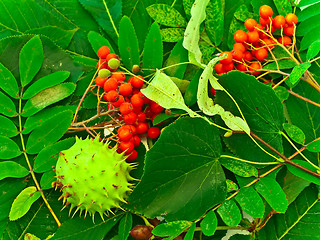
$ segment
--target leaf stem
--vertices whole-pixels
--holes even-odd
[[[313,101],[300,95],[296,93],[291,90],[287,90],[289,93],[305,101],[318,107],[320,107],[320,104]]]
[[[119,36],[119,34],[115,25],[112,17],[109,11],[109,9],[105,1],[106,0],[103,0],[103,3],[105,7],[107,13],[113,28],[117,36],[118,38]]]
[[[275,165],[280,163],[278,162],[255,162],[247,160],[232,156],[228,155],[222,155],[221,154],[220,159],[221,157],[234,159],[239,161],[252,164],[263,165]]]

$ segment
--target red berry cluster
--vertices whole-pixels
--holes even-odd
[[[261,62],[267,58],[269,51],[279,43],[283,44],[285,46],[290,46],[292,42],[291,38],[295,32],[298,19],[296,15],[292,13],[287,14],[286,17],[279,15],[272,19],[273,11],[269,5],[262,5],[259,10],[260,17],[259,24],[253,19],[246,19],[244,25],[248,31],[246,32],[242,30],[237,30],[234,35],[234,39],[236,42],[233,47],[233,51],[224,52],[219,55],[227,54],[227,58],[220,60],[220,63],[216,64],[215,69],[216,73],[220,75],[235,69],[241,71],[250,73],[254,75],[259,75],[261,67]],[[272,34],[276,29],[280,29],[281,37],[275,39]],[[284,32],[285,36],[282,36]]]
[[[124,73],[120,71],[117,71],[120,64],[119,58],[115,53],[110,53],[110,49],[106,46],[104,46],[99,49],[98,53],[99,61],[97,67],[99,70],[98,75],[95,79],[96,85],[104,89],[103,99],[108,103],[108,109],[117,109],[117,116],[119,121],[124,121],[124,125],[123,125],[117,129],[118,137],[118,152],[124,152],[128,156],[127,160],[132,161],[136,159],[138,155],[137,151],[134,148],[139,146],[141,142],[140,136],[145,133],[149,138],[154,139],[160,135],[160,129],[157,127],[150,127],[146,120],[151,120],[163,111],[163,107],[143,95],[140,90],[144,83],[144,79],[141,75],[133,76],[127,81]],[[118,61],[116,65],[114,64],[116,59]]]

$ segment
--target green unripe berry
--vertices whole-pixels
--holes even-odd
[[[110,69],[117,69],[120,65],[120,60],[116,59],[117,58],[113,58],[108,61],[108,65]]]
[[[110,70],[106,69],[101,69],[100,71],[99,69],[98,76],[101,78],[108,78],[111,74]]]

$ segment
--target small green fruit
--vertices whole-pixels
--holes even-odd
[[[111,74],[110,70],[106,69],[100,69],[98,73],[98,76],[101,78],[108,78]]]
[[[109,68],[113,70],[118,68],[120,65],[120,60],[116,59],[117,58],[113,58],[109,60],[108,63]]]

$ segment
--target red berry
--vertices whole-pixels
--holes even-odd
[[[247,31],[253,31],[257,25],[257,24],[256,20],[252,19],[246,19],[244,24],[246,28],[247,29],[249,30]]]
[[[153,139],[157,138],[160,134],[160,129],[156,127],[150,127],[147,132],[147,136],[152,139]]]
[[[153,113],[160,113],[162,112],[164,108],[157,103],[152,101],[150,105],[150,108]]]
[[[115,71],[117,72],[113,72],[112,77],[113,78],[117,79],[118,82],[122,82],[126,79],[125,74],[124,74],[121,72]]]
[[[247,33],[248,39],[246,40],[250,43],[255,43],[259,41],[259,34],[257,30],[253,30],[255,31],[250,31]]]
[[[143,80],[145,79],[140,75],[136,76],[131,77],[129,81],[130,81],[131,85],[135,88],[141,88],[143,86],[144,82]]]
[[[122,126],[118,128],[118,133],[123,130],[125,129],[129,129],[132,135],[134,135],[136,132],[136,127],[135,126],[126,124],[127,125],[122,125]]]
[[[256,70],[262,69],[261,68],[261,66],[259,62],[253,62],[253,63],[249,65],[248,69],[250,70],[248,71],[253,71],[252,74],[254,75],[258,75],[262,72]]]
[[[149,126],[148,125],[146,122],[138,122],[137,126],[136,127],[137,132],[138,134],[142,134],[147,132]]]
[[[261,48],[257,50],[255,56],[257,59],[257,60],[262,61],[268,56],[268,52],[265,48]]]
[[[134,149],[134,144],[130,141],[121,141],[119,145],[119,147],[122,152],[126,152],[126,154],[127,154],[131,153]]]
[[[229,71],[233,70],[234,66],[233,62],[232,62],[228,64],[223,64],[223,68],[225,72],[229,72]]]
[[[272,20],[272,18],[264,18],[260,17],[259,21],[262,26],[265,26],[270,25],[270,24]]]
[[[120,85],[119,88],[119,93],[124,96],[128,96],[131,95],[133,89],[132,88],[132,87],[130,83],[124,83]]]
[[[141,141],[140,137],[137,135],[134,136],[129,140],[132,141],[135,147],[138,147],[140,145]]]
[[[216,95],[216,91],[212,86],[210,89],[210,93],[214,96]]]
[[[244,59],[247,61],[252,61],[253,57],[251,53],[252,52],[246,51],[244,54]]]
[[[134,107],[142,107],[144,103],[143,104],[143,99],[142,99],[140,94],[135,94],[131,97],[130,101]]]
[[[108,65],[107,66],[107,61],[104,59],[99,59],[99,60],[96,66],[97,69],[106,69]]]
[[[243,52],[238,49],[236,49],[232,51],[233,60],[234,59],[240,61],[242,60],[244,56],[244,52]]]
[[[121,106],[121,104],[125,102],[124,97],[121,95],[119,95],[119,97],[118,101],[112,103],[113,107],[117,108]]]
[[[247,71],[247,69],[246,65],[239,63],[241,64],[237,64],[236,69],[243,72]]]
[[[115,58],[119,60],[119,59],[118,55],[114,54],[115,53],[111,53],[107,55],[106,60],[107,62],[112,59]]]
[[[221,64],[227,64],[232,63],[232,58],[233,60],[232,53],[230,52],[223,52],[219,54],[220,57],[226,54],[227,56],[226,58],[219,61]]]
[[[294,35],[295,31],[295,26],[285,26],[284,29],[284,34],[290,37],[292,37]]]
[[[217,74],[220,74],[218,75],[225,73],[224,69],[223,68],[223,64],[219,63],[217,63],[214,68]]]
[[[131,103],[127,102],[125,102],[121,104],[119,110],[121,113],[121,114],[125,115],[131,113],[133,111],[133,107]]]
[[[98,87],[99,86],[103,88],[104,86],[104,84],[107,80],[107,78],[102,78],[98,76],[95,78],[95,83]]]
[[[105,93],[108,102],[115,102],[119,100],[119,95],[117,91],[116,90],[113,90],[109,91],[106,95]]]
[[[126,159],[128,161],[134,161],[138,156],[138,152],[135,150],[134,149]]]
[[[118,84],[117,80],[113,78],[109,78],[104,84],[104,91],[107,92],[112,90],[116,90],[118,88]]]
[[[132,132],[129,130],[131,129],[125,128],[120,131],[118,131],[118,136],[120,140],[125,141],[129,141],[132,137]]]
[[[291,26],[298,23],[298,18],[294,13],[290,13],[286,15],[285,19],[287,24]]]
[[[97,54],[99,58],[104,58],[104,59],[106,58],[109,53],[110,55],[110,51],[109,47],[105,46],[103,46],[98,50]]]
[[[285,46],[290,46],[292,42],[291,38],[287,36],[282,36],[284,37],[280,37],[278,40],[278,42],[284,45]]]
[[[286,22],[284,17],[281,15],[279,15],[275,17],[273,21],[273,26],[277,29],[283,28],[284,27]]]
[[[266,19],[270,17],[272,17],[273,13],[273,11],[271,7],[267,5],[264,5],[260,7],[259,12],[259,13],[261,17]]]
[[[123,118],[124,122],[131,125],[136,123],[137,118],[137,114],[135,112],[131,112],[125,115],[123,115]]]
[[[242,43],[247,41],[247,33],[245,31],[241,30],[237,30],[234,35],[234,40],[239,43]]]
[[[245,52],[246,50],[246,46],[245,48],[244,44],[240,43],[235,43],[233,46],[233,50],[239,50],[237,51]]]

